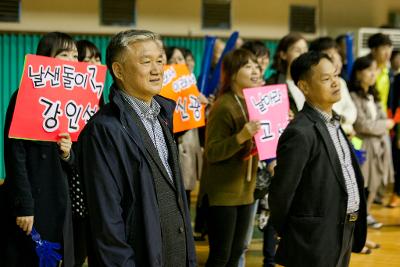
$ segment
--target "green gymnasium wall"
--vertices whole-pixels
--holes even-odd
[[[4,125],[5,115],[8,105],[9,100],[13,92],[18,88],[23,69],[25,54],[34,54],[38,43],[41,37],[41,34],[6,33],[0,33],[0,80],[1,84],[0,107],[0,118],[1,128],[0,135],[1,139],[0,146],[0,180],[5,178],[3,144],[4,146]],[[196,60],[195,73],[197,77],[200,72],[204,46],[204,38],[174,37],[165,37],[163,40],[166,46],[172,46],[185,47],[191,50]],[[102,35],[97,36],[93,35],[74,35],[74,40],[86,39],[93,42],[100,50],[103,57],[102,61],[105,65],[105,60],[106,48],[111,37]],[[265,41],[273,56],[277,45],[275,41]],[[108,73],[105,88],[105,99],[108,100],[108,89],[111,83],[111,77]],[[267,70],[266,76],[269,76],[269,70]]]

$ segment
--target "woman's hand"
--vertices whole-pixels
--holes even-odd
[[[201,92],[198,97],[198,101],[202,104],[205,105],[209,104],[209,101],[206,96],[204,96]]]
[[[386,119],[386,128],[389,130],[393,128],[395,124],[394,120],[390,119]]]
[[[268,172],[272,175],[270,176],[274,176],[274,171],[275,167],[277,164],[277,163],[276,159],[272,161],[267,165],[267,168]]]
[[[212,106],[214,103],[216,98],[214,94],[210,94],[208,98],[207,97],[208,103],[208,105]]]
[[[288,118],[289,116],[289,121],[293,120],[295,116],[294,112],[290,109],[289,108]]]
[[[33,225],[34,220],[34,216],[22,216],[20,217],[16,217],[16,224],[28,235],[31,233]]]
[[[237,135],[237,140],[239,144],[242,144],[253,137],[260,129],[261,125],[259,121],[249,121],[251,122],[247,122],[242,129]]]
[[[63,159],[67,159],[69,158],[72,145],[71,137],[70,137],[69,133],[60,133],[59,135],[60,139],[57,143],[59,147],[61,152],[61,156]]]

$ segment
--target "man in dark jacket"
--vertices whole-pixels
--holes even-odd
[[[276,256],[276,262],[285,266],[341,267],[348,266],[352,249],[357,252],[363,248],[366,237],[366,208],[362,175],[352,149],[341,128],[338,116],[332,110],[332,105],[340,99],[340,89],[337,71],[327,55],[316,52],[310,52],[302,55],[293,62],[291,69],[292,78],[305,95],[306,103],[304,107],[290,123],[280,138],[277,153],[277,164],[270,188],[269,202],[271,211],[271,220],[281,239]]]
[[[117,34],[112,39],[107,49],[107,65],[114,80],[110,94],[110,103],[106,105],[92,118],[83,131],[79,139],[79,153],[80,169],[85,183],[92,234],[94,239],[95,253],[100,266],[196,266],[195,252],[189,216],[179,166],[176,147],[172,133],[172,114],[175,106],[174,102],[157,95],[162,87],[163,77],[163,63],[161,47],[157,44],[159,36],[149,31],[129,30]]]

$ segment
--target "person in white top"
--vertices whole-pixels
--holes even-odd
[[[276,50],[272,67],[276,72],[267,80],[266,84],[277,84],[286,83],[288,87],[288,92],[290,104],[290,110],[289,115],[292,119],[296,113],[302,109],[305,101],[305,98],[303,94],[299,89],[293,82],[290,72],[290,67],[293,61],[302,54],[308,52],[308,47],[307,43],[305,39],[301,34],[297,33],[289,33],[280,40],[278,46]]]

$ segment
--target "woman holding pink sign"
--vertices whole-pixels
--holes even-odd
[[[67,177],[65,171],[66,166],[72,162],[74,157],[71,151],[72,142],[68,133],[59,134],[59,141],[55,142],[36,141],[8,138],[8,134],[17,98],[18,89],[11,98],[6,117],[5,126],[4,150],[6,173],[6,179],[2,189],[7,200],[0,209],[1,218],[0,266],[43,266],[43,259],[36,254],[35,244],[29,235],[34,227],[40,235],[43,240],[60,244],[61,248],[57,253],[63,255],[63,266],[73,266],[74,256],[72,234],[71,211]],[[77,61],[78,53],[74,41],[69,35],[58,32],[52,32],[43,36],[38,45],[36,54],[71,61]],[[55,257],[54,261],[58,261],[59,257]]]
[[[210,111],[209,118],[206,128],[206,139],[203,169],[200,192],[208,197],[210,207],[208,216],[209,238],[210,251],[206,266],[237,266],[240,257],[246,246],[246,234],[250,223],[251,207],[254,201],[255,177],[259,158],[255,154],[255,145],[251,139],[261,127],[258,121],[248,121],[248,113],[243,94],[243,89],[259,86],[259,81],[261,70],[254,55],[247,50],[239,49],[227,54],[223,60],[220,95]]]

